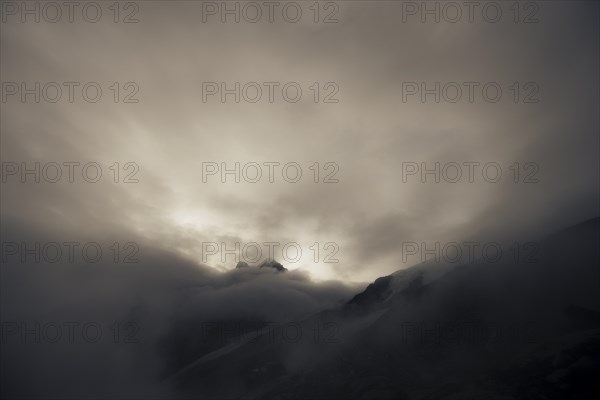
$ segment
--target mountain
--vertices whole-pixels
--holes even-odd
[[[410,399],[600,399],[600,389],[595,380],[600,370],[600,285],[599,264],[600,220],[596,218],[553,234],[539,241],[536,262],[524,262],[520,258],[507,257],[495,263],[479,260],[472,263],[448,267],[429,262],[379,278],[343,305],[277,326],[267,331],[260,329],[252,339],[226,346],[198,360],[169,379],[171,385],[184,393],[223,398],[266,398],[303,399],[307,398]]]
[[[256,267],[261,268],[272,268],[280,272],[287,271],[287,268],[286,268],[280,263],[274,260],[265,260]],[[235,268],[238,269],[251,268],[248,263],[243,261],[239,261],[236,266]]]
[[[257,267],[262,268],[272,268],[280,272],[288,271],[287,270],[287,268],[286,268],[280,263],[274,260],[266,260]]]

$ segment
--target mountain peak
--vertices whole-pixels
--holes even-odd
[[[282,272],[287,271],[287,268],[286,268],[280,263],[274,260],[266,259],[268,260],[265,260],[256,267],[261,268],[272,268],[278,271]],[[235,268],[238,269],[250,268],[249,264],[248,263],[243,261],[239,261],[236,266]]]
[[[264,267],[276,269],[278,271],[287,271],[287,268],[286,268],[280,263],[274,260],[269,260],[269,259],[264,261],[257,267],[262,268],[266,268]]]

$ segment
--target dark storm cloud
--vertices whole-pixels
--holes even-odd
[[[403,24],[400,3],[340,3],[339,24],[295,23],[201,23],[201,3],[144,2],[137,24],[88,23],[24,24],[12,21],[2,24],[2,75],[4,81],[95,81],[103,84],[108,99],[110,83],[134,81],[140,86],[139,104],[89,103],[25,104],[9,101],[2,106],[2,159],[10,161],[98,161],[107,167],[117,161],[138,163],[140,183],[133,185],[41,185],[2,191],[3,218],[54,226],[73,220],[73,232],[90,230],[110,236],[118,228],[126,237],[129,230],[201,260],[201,242],[225,240],[242,243],[275,240],[283,242],[336,242],[340,247],[340,265],[328,265],[305,259],[298,266],[323,279],[339,277],[361,282],[397,269],[398,243],[409,240],[460,240],[465,237],[502,235],[506,230],[530,230],[542,222],[551,229],[597,214],[597,72],[598,66],[595,4],[542,3],[537,24],[513,24],[508,16],[499,23],[420,23],[417,17]],[[500,162],[507,177],[509,166],[516,161],[538,163],[540,183],[530,186],[501,183],[423,184],[416,179],[402,183],[402,162]],[[202,102],[202,81],[258,81],[300,82],[308,98],[313,81],[338,83],[338,104],[273,102],[239,103]],[[502,102],[421,103],[417,97],[402,103],[402,82],[434,82],[493,81],[501,83],[505,93]],[[280,178],[273,183],[221,183],[218,178],[202,183],[202,162],[247,162],[297,162],[303,166],[303,180],[291,185]],[[539,104],[511,103],[509,85],[514,81],[539,83]],[[339,165],[338,184],[313,184],[309,165],[331,161]],[[372,260],[367,270],[360,261]]]

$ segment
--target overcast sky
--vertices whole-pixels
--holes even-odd
[[[337,2],[337,7],[322,2],[317,24],[310,2],[297,2],[303,14],[298,23],[286,22],[279,7],[274,10],[274,23],[269,23],[266,6],[258,23],[221,21],[219,14],[203,14],[202,2],[145,1],[121,11],[115,24],[109,2],[100,2],[104,14],[98,23],[86,22],[76,8],[72,24],[64,14],[58,23],[21,21],[20,11],[3,9],[1,29],[2,132],[1,155],[5,174],[10,163],[93,162],[101,164],[103,176],[97,184],[84,181],[77,167],[73,184],[64,177],[58,182],[21,183],[18,174],[5,176],[1,198],[4,242],[21,233],[34,241],[51,236],[59,240],[120,240],[150,244],[216,268],[232,269],[237,263],[231,255],[222,263],[220,252],[205,259],[208,248],[202,243],[260,244],[266,256],[266,242],[280,242],[273,255],[289,269],[305,270],[314,278],[365,282],[420,261],[414,257],[402,262],[402,243],[503,240],[509,235],[532,237],[598,215],[598,69],[598,4],[594,2],[538,2],[539,9],[522,9],[517,24],[509,2],[500,2],[503,14],[498,23],[485,22],[478,7],[471,24],[465,14],[457,23],[420,21],[420,15],[405,14],[401,2]],[[422,182],[418,174],[403,177],[403,167],[423,164],[478,162],[472,184],[465,176],[457,182]],[[433,84],[455,82],[464,89],[462,98],[454,103],[428,95],[422,103],[420,93],[402,98],[408,82]],[[224,184],[219,173],[203,177],[203,169],[224,163],[232,170],[236,163],[262,166],[262,177],[256,184],[227,174]],[[263,98],[252,104],[256,86],[248,86],[237,104],[232,96],[208,95],[204,90],[218,88],[222,81],[231,89],[237,83],[258,82]],[[54,104],[46,100],[56,95],[52,84],[36,104],[32,95],[9,94],[24,81],[28,88],[56,81],[63,89],[63,97]],[[481,165],[492,162],[502,167],[502,178],[494,184],[482,178]],[[89,81],[102,87],[102,98],[94,104],[83,99],[81,88]],[[286,263],[281,253],[285,243],[296,243],[303,252],[299,261]],[[489,81],[502,88],[502,97],[495,103],[482,97],[482,87]],[[303,174],[294,184],[295,170],[282,177],[282,165],[297,162]],[[284,99],[281,88],[289,82],[287,95],[294,98],[297,85],[303,90],[298,102]],[[71,104],[65,82],[79,82]],[[471,103],[464,82],[478,82]],[[264,82],[277,82],[272,103]],[[119,162],[119,183],[114,183],[112,165]],[[123,103],[126,96],[136,90],[137,103]],[[269,183],[267,162],[275,162],[273,180]],[[119,82],[119,102],[113,102],[114,82]],[[519,162],[519,183],[514,183],[514,162]],[[122,182],[130,171],[138,183]],[[120,22],[131,13],[138,23]],[[539,22],[522,24],[528,14]],[[246,168],[247,177],[254,178],[256,169]],[[448,86],[447,97],[455,96],[454,86]],[[314,101],[316,81],[319,87],[318,102]],[[327,15],[339,22],[322,23]],[[315,162],[320,172],[315,184]],[[523,183],[527,176],[539,182]],[[518,102],[513,101],[518,81]]]

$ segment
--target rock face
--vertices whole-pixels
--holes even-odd
[[[287,270],[283,265],[278,262],[274,260],[267,260],[265,261],[259,265],[259,268],[271,268],[275,269],[280,272],[287,271]]]
[[[383,303],[391,299],[394,295],[399,294],[407,298],[416,298],[425,292],[426,287],[424,283],[424,277],[425,273],[422,271],[414,271],[416,273],[394,274],[378,278],[362,292],[354,296],[348,303],[348,305],[357,305],[363,307],[369,307]]]
[[[280,263],[274,260],[266,260],[257,266],[259,268],[272,268],[280,272],[282,272],[287,271],[287,268],[286,268]],[[234,269],[238,269],[251,268],[248,263],[243,261],[239,261]]]
[[[391,292],[389,289],[390,283],[392,279],[392,276],[385,276],[377,279],[371,284],[362,292],[356,295],[350,300],[348,304],[355,304],[363,306],[370,306],[380,302],[387,298]]]

